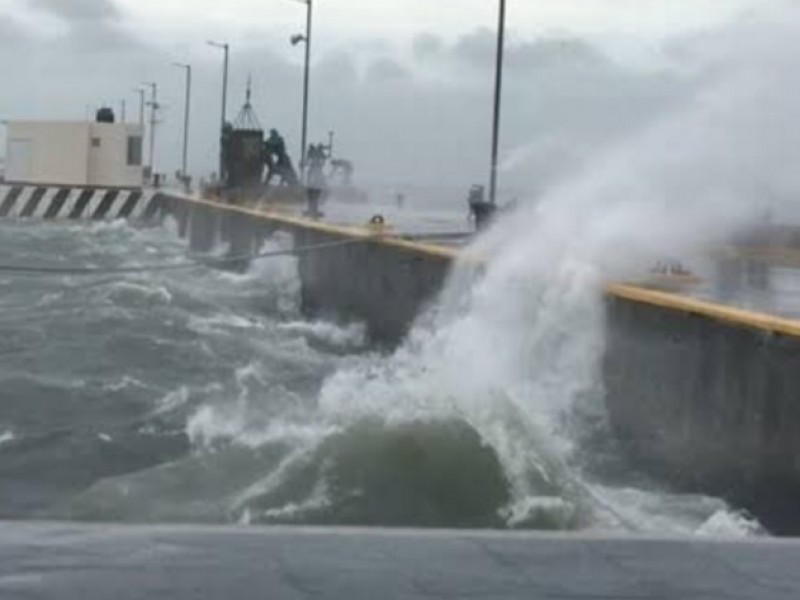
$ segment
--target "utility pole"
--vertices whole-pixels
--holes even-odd
[[[126,123],[126,100],[122,98],[121,105],[121,123]]]
[[[497,186],[499,143],[501,116],[504,53],[505,43],[506,0],[499,0],[499,19],[497,39],[496,72],[495,77],[494,106],[492,140],[491,169],[489,198],[490,204],[496,204]]]
[[[145,89],[141,88],[133,90],[138,94],[140,98],[139,111],[139,125],[144,128],[145,114],[145,106],[146,102],[145,97]]]
[[[155,149],[157,118],[157,113],[160,107],[157,95],[157,84],[153,82],[148,82],[143,84],[151,88],[151,101],[147,104],[151,108],[150,115],[150,130],[149,163],[151,178],[155,178]]]
[[[228,83],[229,60],[230,48],[229,43],[220,43],[209,40],[208,45],[223,50],[224,54],[223,69],[222,96],[222,113],[220,129],[220,147],[219,170],[219,178],[222,180],[225,167],[224,147],[222,141],[227,118],[227,105]]]
[[[185,97],[184,120],[183,142],[182,165],[181,175],[185,180],[188,176],[188,148],[189,134],[190,114],[192,75],[192,68],[190,64],[174,63],[174,65],[185,70],[186,77],[185,84]]]
[[[307,165],[308,121],[309,104],[310,82],[310,61],[312,37],[313,11],[313,0],[298,0],[307,5],[306,18],[306,31],[305,35],[299,34],[292,37],[291,41],[293,45],[303,42],[305,43],[304,80],[303,96],[302,119],[301,150],[301,160],[300,164],[301,170],[301,179],[305,182],[306,177]]]

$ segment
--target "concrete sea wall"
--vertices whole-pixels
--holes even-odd
[[[160,194],[156,199],[161,215],[175,217],[181,235],[186,237],[193,251],[209,251],[218,241],[229,245],[229,254],[236,256],[251,256],[260,248],[265,238],[279,230],[292,235],[295,249],[321,247],[316,251],[298,253],[298,265],[301,282],[301,300],[304,313],[312,317],[326,317],[333,320],[362,322],[366,324],[369,336],[377,344],[392,346],[400,342],[424,307],[440,291],[456,253],[445,248],[378,236],[376,230],[368,227],[340,227],[277,213],[264,213],[241,207],[227,206],[170,195]]]
[[[750,509],[769,527],[781,533],[800,533],[800,322],[635,286],[615,285],[608,288],[606,345],[603,370],[610,423],[628,454],[639,466],[682,489],[719,495]],[[233,268],[243,268],[277,230],[292,236],[298,259],[303,311],[310,316],[365,323],[372,341],[389,346],[398,344],[426,306],[442,288],[459,251],[382,235],[381,230],[368,227],[341,227],[283,214],[209,202],[164,192],[58,187],[0,186],[0,218],[23,219],[105,220],[122,218],[151,223],[171,216],[194,252],[211,251],[218,242],[227,244]],[[769,285],[766,263],[798,267],[800,236],[787,229],[759,233],[720,260],[719,285],[737,287],[744,280],[757,289]]]
[[[720,495],[755,512],[767,526],[783,533],[800,533],[800,322],[735,309],[670,294],[616,285],[610,289],[607,302],[607,343],[603,368],[609,411],[614,429],[631,457],[647,470],[669,480],[681,488]]]
[[[603,367],[611,423],[631,458],[647,471],[659,475],[683,489],[720,495],[755,512],[767,526],[784,533],[800,533],[800,427],[800,322],[735,309],[674,294],[621,285],[607,289],[607,343]],[[366,228],[342,228],[279,214],[264,214],[252,210],[162,195],[154,199],[162,215],[172,215],[195,251],[209,250],[216,241],[228,241],[235,256],[254,253],[265,237],[279,229],[293,235],[296,248],[350,241],[354,242],[299,255],[303,309],[309,314],[365,322],[374,341],[398,344],[427,302],[441,289],[458,251],[376,236]]]
[[[8,185],[0,184],[0,218],[62,220],[112,220],[119,219],[142,220],[151,220],[155,217],[157,207],[153,202],[156,195],[153,191],[59,186],[44,186]]]

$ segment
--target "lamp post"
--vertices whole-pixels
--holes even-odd
[[[174,66],[185,70],[186,79],[185,80],[185,97],[184,120],[183,143],[182,166],[181,174],[185,181],[188,176],[188,148],[191,98],[192,74],[192,65],[175,62]]]
[[[138,88],[134,90],[138,95],[140,99],[139,110],[139,125],[144,127],[145,103],[146,103],[145,96],[145,88]]]
[[[160,107],[157,98],[157,84],[153,82],[145,82],[143,85],[150,87],[151,91],[151,101],[148,103],[151,109],[150,116],[150,131],[149,164],[151,178],[155,178],[155,165],[154,161],[155,157],[155,144],[156,136],[157,112]]]
[[[306,155],[307,151],[309,95],[310,83],[310,59],[312,35],[313,11],[313,0],[296,0],[307,5],[306,20],[306,31],[305,35],[299,34],[292,36],[291,41],[292,45],[296,45],[302,42],[305,42],[304,79],[301,139],[301,160],[300,164],[302,181],[305,181],[306,170]]]
[[[222,93],[222,112],[220,130],[220,146],[219,173],[220,181],[223,177],[224,165],[224,150],[222,142],[222,138],[225,127],[227,115],[228,72],[229,70],[229,59],[230,47],[229,43],[222,43],[209,41],[207,45],[220,49],[224,52],[223,72]]]
[[[499,142],[500,131],[503,73],[504,49],[505,43],[506,0],[499,0],[499,19],[497,39],[496,71],[495,78],[493,125],[492,140],[491,171],[490,181],[489,200],[491,204],[496,204]]]

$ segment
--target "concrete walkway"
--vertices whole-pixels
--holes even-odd
[[[699,540],[657,540],[554,536],[528,534],[324,529],[82,526],[67,524],[0,524],[0,598],[5,599],[117,600],[167,598],[174,600],[211,599],[437,599],[441,598],[577,600],[621,599],[628,600],[673,599],[800,599],[800,543],[780,541],[723,542]]]

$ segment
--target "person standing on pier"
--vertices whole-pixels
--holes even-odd
[[[326,179],[324,173],[324,166],[327,160],[324,145],[312,145],[309,147],[307,156],[309,165],[307,182],[308,210],[306,214],[312,218],[318,218],[322,216],[318,206],[326,185]]]

